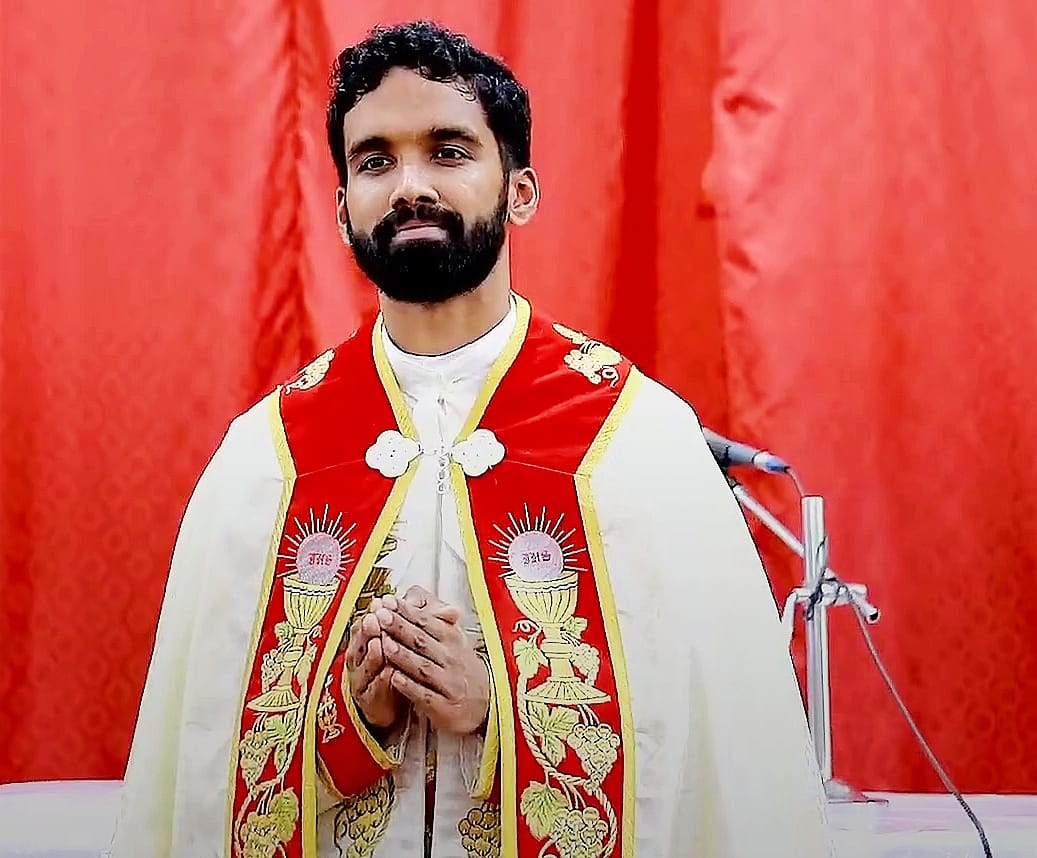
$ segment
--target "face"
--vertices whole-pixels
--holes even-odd
[[[496,141],[477,99],[455,85],[430,81],[409,70],[392,69],[377,88],[363,97],[344,119],[344,133],[348,172],[346,188],[337,191],[338,216],[361,269],[386,296],[395,300],[427,304],[440,303],[479,287],[500,258],[508,223],[524,223],[534,213],[539,196],[534,172],[521,169],[506,175]]]

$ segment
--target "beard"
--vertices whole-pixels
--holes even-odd
[[[497,262],[505,240],[508,204],[507,187],[505,183],[495,209],[489,216],[477,219],[467,229],[462,217],[456,212],[443,206],[425,203],[397,208],[378,223],[370,233],[355,232],[347,219],[347,235],[358,266],[379,290],[390,299],[413,304],[439,304],[473,291],[487,278]],[[445,239],[412,239],[394,245],[393,240],[400,228],[415,219],[439,226],[446,234]]]

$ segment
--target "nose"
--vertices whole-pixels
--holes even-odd
[[[402,206],[414,206],[420,203],[430,203],[435,204],[439,202],[439,194],[430,180],[429,172],[418,165],[403,164],[398,172],[398,180],[390,196],[389,202],[391,208],[395,209]]]

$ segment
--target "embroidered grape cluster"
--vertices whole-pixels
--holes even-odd
[[[567,741],[579,758],[590,780],[599,786],[615,764],[618,758],[619,736],[608,726],[603,724],[591,725],[581,723],[574,727]]]
[[[246,822],[246,832],[243,853],[244,858],[272,858],[277,849],[278,841],[273,822],[253,812],[250,813]]]
[[[371,855],[375,847],[384,834],[389,820],[389,813],[395,799],[395,784],[392,777],[384,777],[367,788],[343,800],[342,809],[336,818],[336,842],[340,839],[344,829],[351,841],[346,855],[350,858],[364,858]]]
[[[604,841],[609,827],[595,807],[585,807],[582,811],[573,809],[559,815],[554,822],[551,837],[557,848],[560,858],[597,858],[602,854]]]
[[[299,802],[292,788],[276,795],[270,802],[268,812],[263,814],[252,811],[247,817],[244,830],[245,834],[243,852],[245,858],[272,858],[277,851],[294,836],[299,814]]]
[[[498,858],[501,852],[500,835],[500,820],[499,807],[485,802],[480,808],[474,808],[458,823],[458,830],[461,835],[462,846],[466,851],[468,858]]]
[[[239,748],[240,767],[243,780],[250,791],[256,787],[262,770],[270,755],[270,749],[262,734],[262,730],[258,733],[251,727],[246,733],[241,742]]]

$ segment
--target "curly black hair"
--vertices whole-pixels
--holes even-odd
[[[395,67],[413,70],[429,80],[458,83],[477,98],[497,141],[506,170],[526,168],[530,163],[531,117],[528,93],[504,63],[472,46],[466,37],[428,21],[417,21],[387,28],[377,27],[362,41],[341,51],[332,68],[331,93],[327,113],[328,142],[341,184],[345,186],[347,178],[343,123],[345,116],[365,94],[377,88],[387,73]]]

